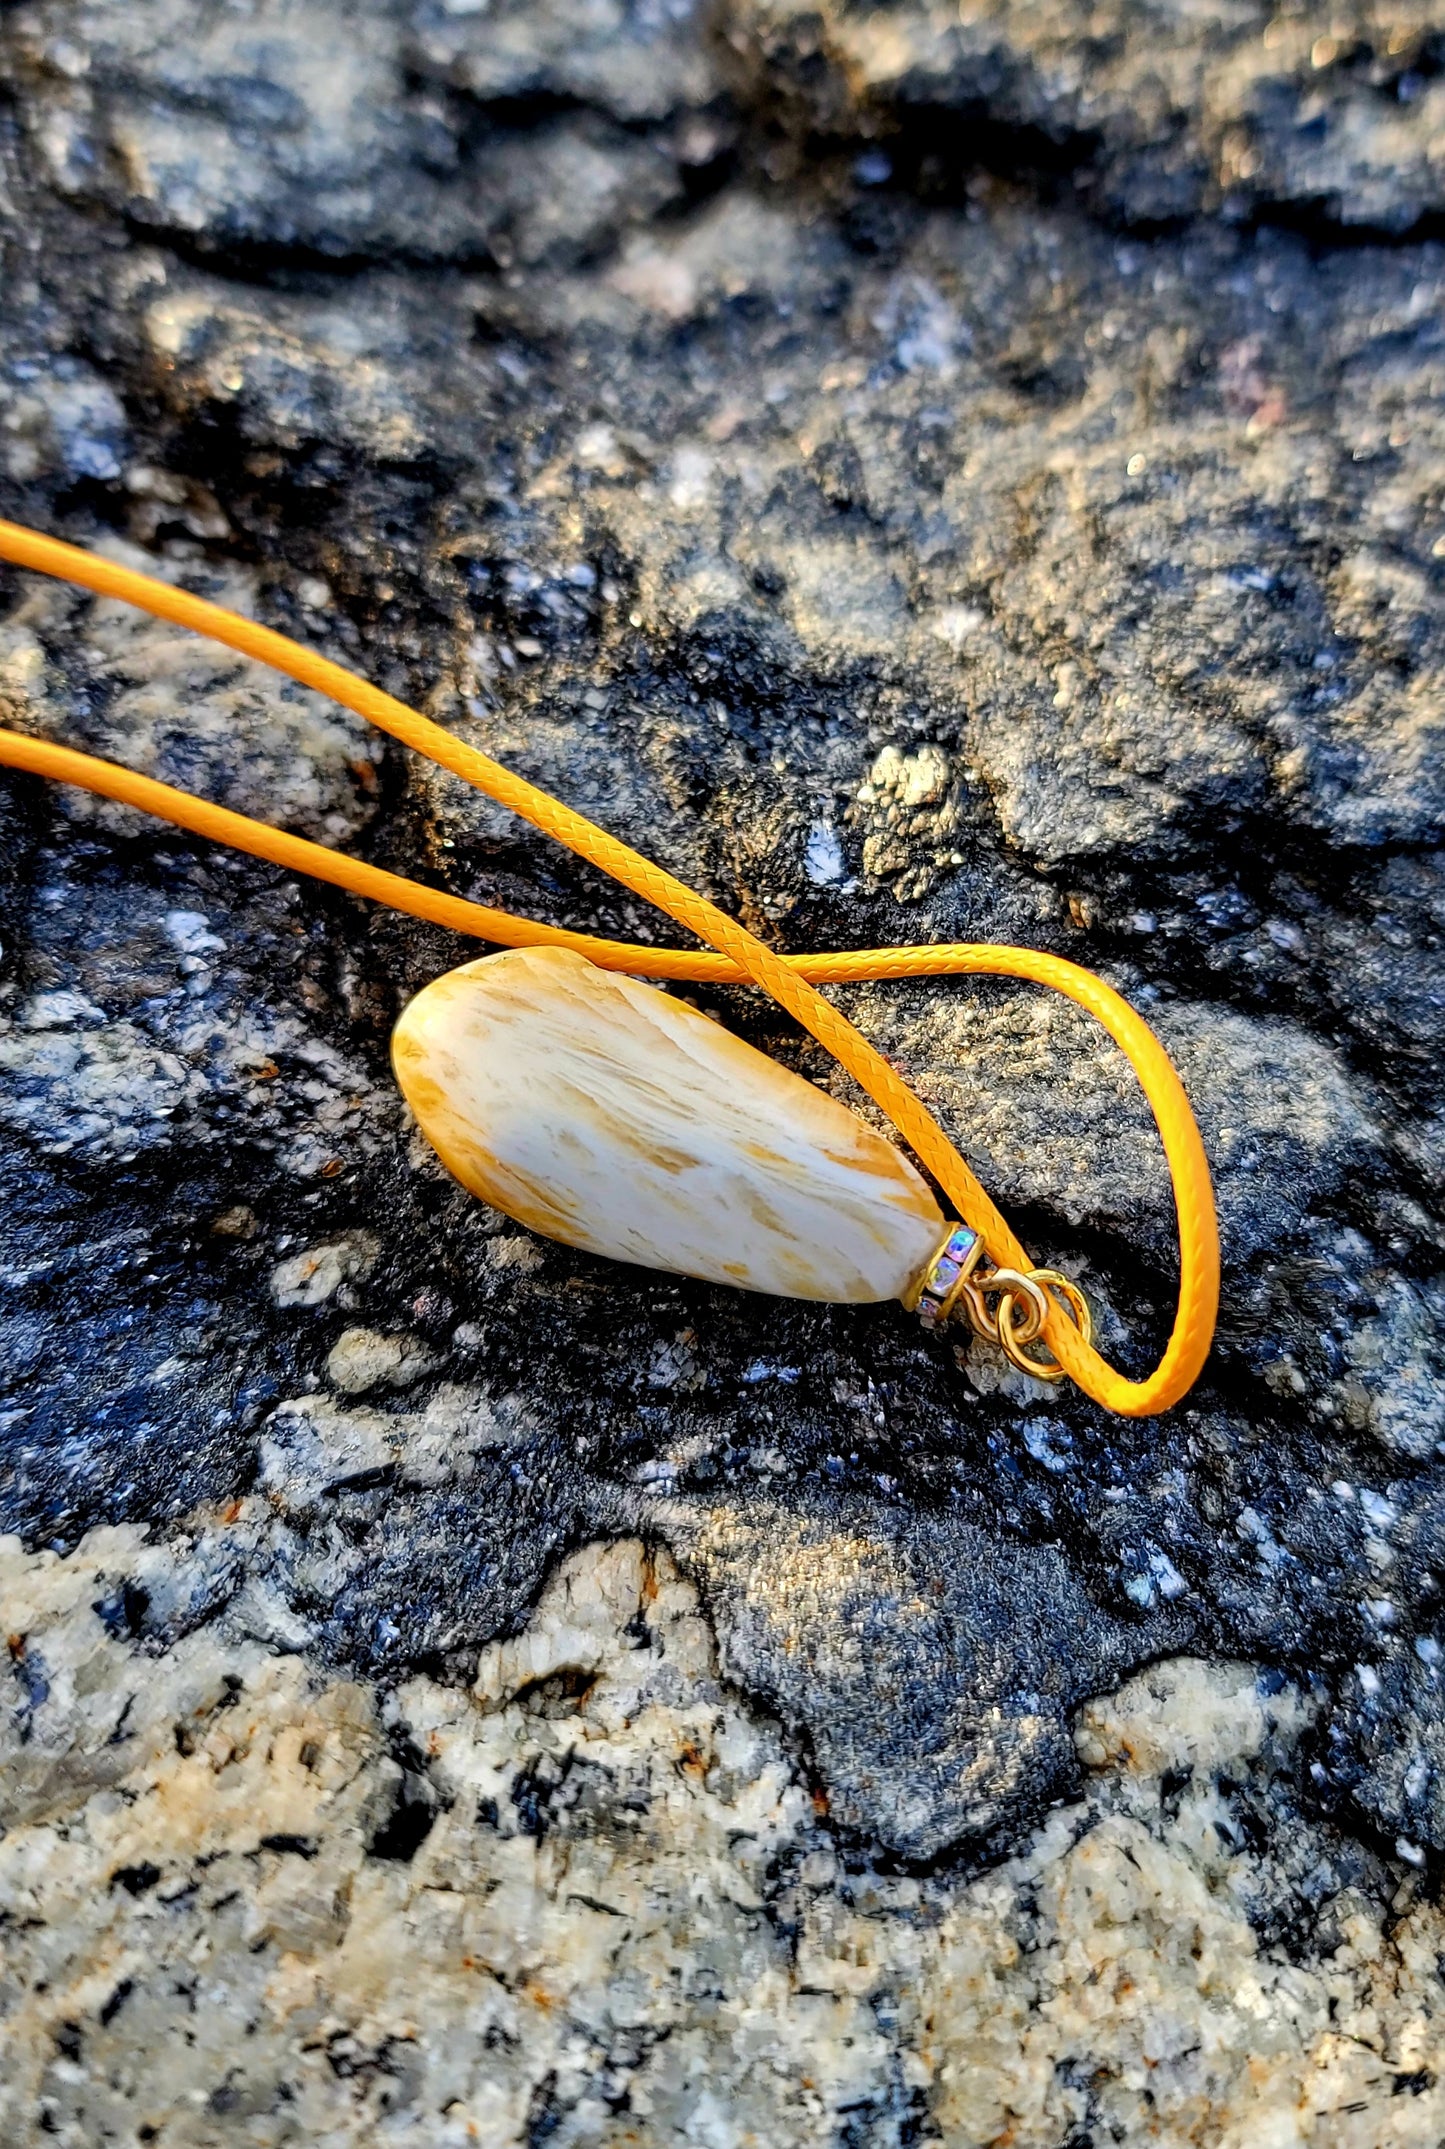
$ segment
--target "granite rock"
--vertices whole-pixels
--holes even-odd
[[[757,1500],[739,1509],[663,1510],[655,1517],[698,1575],[719,1632],[722,1668],[746,1690],[764,1696],[784,1720],[805,1731],[836,1824],[912,1860],[925,1860],[961,1837],[984,1841],[1014,1839],[1023,1821],[1078,1785],[1068,1714],[1084,1693],[1114,1684],[1123,1669],[1158,1646],[1160,1635],[1112,1621],[1088,1600],[1055,1548],[998,1544],[969,1524],[898,1516],[877,1505],[850,1502],[822,1515]],[[1054,1637],[1065,1627],[1072,1640],[1063,1660]]]
[[[1014,2141],[1041,2149],[1104,2127],[1116,2139],[1285,2140],[1302,2105],[1328,2149],[1424,2149],[1440,2132],[1441,1912],[1412,1878],[1398,1886],[1376,1851],[1299,1813],[1297,1783],[1317,1704],[1248,1665],[1175,1656],[1076,1713],[1073,1739],[1088,1785],[989,1873],[898,1874],[840,1847],[785,1733],[725,1682],[696,1595],[665,1554],[628,1539],[585,1548],[559,1567],[522,1632],[483,1651],[470,1686],[416,1676],[383,1693],[262,1646],[222,1620],[150,1654],[126,1635],[111,1607],[174,1563],[135,1530],[96,1531],[67,1559],[0,1550],[0,1601],[12,1638],[2,1873],[7,1905],[0,2111],[7,2142],[85,2144],[134,2131],[182,2142],[396,2141],[605,2143],[621,2118],[641,2144],[765,2140],[790,2144]]]
[[[383,743],[363,722],[321,696],[254,663],[114,600],[97,600],[54,583],[39,586],[7,619],[0,649],[0,715],[9,728],[68,743],[244,813],[334,845],[357,837],[374,813]],[[179,561],[114,541],[102,549],[124,566],[169,580],[247,617],[255,614],[258,592],[254,573],[186,571]],[[58,794],[71,819],[138,836],[154,826],[135,810],[75,789]],[[182,953],[211,952],[203,919],[192,929],[193,949],[179,925],[171,933]],[[225,517],[189,517],[213,538],[226,535]],[[137,472],[143,494],[151,473]]]
[[[434,259],[525,259],[589,248],[633,212],[646,218],[682,187],[677,156],[627,131],[632,123],[666,117],[675,105],[709,99],[707,63],[681,22],[627,21],[623,8],[547,12],[537,24],[518,6],[477,25],[463,8],[277,0],[243,11],[153,0],[124,12],[75,0],[75,4],[18,10],[7,27],[12,66],[25,83],[29,141],[53,185],[69,198],[122,212],[141,228],[190,247],[292,250],[343,261],[399,253]],[[534,99],[557,107],[541,128],[509,124],[510,111]]]
[[[1308,7],[1151,4],[1126,0],[1101,8],[1070,0],[989,0],[955,9],[924,0],[884,6],[868,0],[732,0],[727,35],[742,64],[819,132],[878,143],[875,185],[888,179],[894,161],[935,190],[966,172],[972,157],[1081,178],[1099,207],[1135,225],[1163,225],[1210,208],[1239,216],[1280,213],[1394,234],[1411,230],[1440,211],[1444,170],[1437,22],[1429,6],[1363,1],[1325,14]]]
[[[154,2124],[179,2143],[298,2138],[697,2138],[700,2082],[721,2139],[1023,2141],[1286,2138],[1302,2112],[1329,2149],[1436,2140],[1443,1620],[1440,735],[1445,689],[1437,30],[1408,11],[855,7],[333,6],[33,3],[5,11],[0,160],[0,511],[149,564],[325,648],[593,814],[787,949],[991,938],[1094,965],[1158,1025],[1192,1088],[1218,1180],[1227,1262],[1219,1347],[1198,1392],[1160,1423],[1119,1422],[891,1309],[816,1309],[628,1271],[539,1241],[451,1184],[403,1114],[385,1056],[400,1007],[476,947],[17,777],[0,786],[1,1527],[11,1529],[17,1784],[40,1786],[0,1848],[38,1908],[5,1930],[8,2130],[84,2142]],[[666,923],[455,782],[289,688],[107,607],[7,572],[0,584],[3,721],[83,744],[482,901],[607,934],[667,938]],[[1110,1355],[1143,1371],[1171,1320],[1171,1209],[1146,1113],[1120,1061],[1073,1010],[1013,984],[853,987],[840,1000],[928,1097],[1037,1253],[1085,1280]],[[704,1010],[857,1105],[824,1056],[747,994],[692,991]],[[177,1972],[209,2026],[140,2108],[181,1999],[148,1967],[212,1949],[217,1983]],[[240,1759],[184,1773],[219,1723]],[[429,2029],[397,1973],[424,1956]],[[255,2069],[225,2079],[250,2020]]]

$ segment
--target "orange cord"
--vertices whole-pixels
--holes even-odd
[[[1059,1363],[1083,1391],[1115,1414],[1146,1417],[1169,1408],[1193,1386],[1211,1347],[1219,1295],[1219,1246],[1211,1179],[1199,1132],[1177,1073],[1156,1036],[1120,995],[1082,966],[1026,949],[964,944],[806,956],[779,956],[705,898],[546,793],[355,674],[281,635],[186,592],[20,526],[0,520],[0,558],[127,603],[222,643],[334,699],[458,776],[653,903],[717,951],[710,956],[600,939],[535,923],[434,891],[90,756],[0,729],[0,762],[116,798],[196,833],[430,920],[501,944],[569,946],[602,967],[646,977],[758,984],[819,1040],[882,1109],[983,1242],[992,1263],[1027,1271],[1032,1263],[1006,1221],[925,1107],[882,1055],[814,988],[819,983],[957,973],[1012,975],[1060,990],[1099,1020],[1133,1065],[1155,1117],[1172,1177],[1180,1240],[1180,1293],[1175,1323],[1160,1364],[1138,1383],[1115,1372],[1053,1302],[1042,1335]]]

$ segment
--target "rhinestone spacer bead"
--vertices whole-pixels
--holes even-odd
[[[982,1252],[981,1240],[969,1226],[959,1224],[954,1226],[924,1276],[917,1298],[917,1309],[924,1326],[932,1330],[943,1326],[952,1311],[959,1292],[979,1260]]]

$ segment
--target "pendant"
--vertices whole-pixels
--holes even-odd
[[[421,1128],[446,1168],[470,1191],[533,1231],[594,1254],[764,1293],[835,1302],[915,1301],[949,1232],[930,1190],[910,1160],[841,1103],[678,1000],[563,949],[526,949],[492,955],[445,973],[412,999],[395,1027],[391,1051],[397,1080]]]

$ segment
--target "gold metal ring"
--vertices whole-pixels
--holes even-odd
[[[1085,1344],[1092,1344],[1094,1330],[1091,1310],[1083,1290],[1071,1279],[1057,1270],[1038,1268],[1029,1272],[1031,1280],[1046,1287],[1065,1302],[1065,1309],[1070,1313]]]
[[[980,1337],[996,1343],[1002,1342],[1000,1318],[1005,1297],[1024,1302],[1025,1310],[1014,1330],[1019,1342],[1031,1342],[1040,1334],[1049,1309],[1042,1288],[1021,1272],[1013,1269],[1000,1268],[981,1273],[976,1270],[963,1280],[959,1297],[967,1306],[971,1324]],[[993,1312],[988,1303],[992,1297],[1000,1300],[999,1315]]]
[[[1016,1322],[1012,1316],[1019,1299],[1011,1287],[1000,1300],[998,1319],[998,1342],[1011,1363],[1031,1377],[1052,1385],[1063,1379],[1063,1369],[1051,1355],[1045,1360],[1028,1356],[1024,1347],[1037,1339],[1043,1321],[1030,1328],[1026,1320]],[[1027,1279],[1042,1298],[1045,1285],[1061,1300],[1085,1342],[1092,1341],[1092,1316],[1086,1298],[1077,1285],[1056,1270],[1031,1270]]]
[[[1054,1359],[1043,1360],[1027,1356],[1025,1343],[1032,1340],[1021,1333],[1021,1324],[1014,1324],[1013,1313],[1020,1302],[1011,1290],[1000,1301],[998,1342],[1005,1355],[1013,1365],[1033,1378],[1051,1384],[1063,1379],[1063,1370]]]

